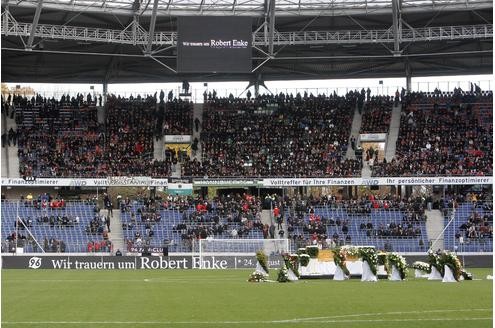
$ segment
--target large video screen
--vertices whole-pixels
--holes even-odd
[[[250,73],[252,69],[252,64],[251,60],[252,52],[252,19],[249,17],[223,17],[203,16],[199,17],[178,17],[177,68],[179,73]]]

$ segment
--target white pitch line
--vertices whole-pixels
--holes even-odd
[[[59,283],[70,282],[68,283],[76,282],[80,282],[97,283],[101,282],[105,283],[112,282],[143,282],[143,279],[99,279],[95,280],[89,279],[40,279],[24,280],[17,279],[13,280],[9,280],[4,282],[13,283],[23,283],[30,282],[28,283],[49,282]],[[202,283],[207,282],[215,283],[219,283],[227,281],[239,281],[239,279],[211,279],[203,278],[199,279],[169,278],[148,278],[150,282],[159,283],[182,282],[193,283],[197,281]]]
[[[305,321],[309,320],[313,321],[317,320],[334,319],[344,318],[359,317],[370,316],[393,315],[416,314],[437,313],[460,312],[485,311],[492,311],[492,308],[479,308],[477,309],[455,309],[433,310],[427,310],[405,311],[388,312],[378,313],[368,313],[354,314],[350,314],[335,316],[315,317],[305,318],[287,319],[286,322],[299,321]]]
[[[234,324],[238,325],[247,324],[291,324],[336,323],[360,323],[383,322],[401,322],[424,321],[472,321],[493,320],[493,317],[472,317],[470,318],[417,318],[395,319],[362,319],[340,320],[312,321],[306,321],[302,322],[296,321],[243,321],[19,321],[15,322],[5,321],[1,323],[5,325],[66,325],[81,324],[96,325],[100,324],[117,325],[230,325]]]

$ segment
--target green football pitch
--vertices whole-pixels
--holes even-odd
[[[251,271],[241,270],[226,270],[100,271],[2,270],[2,282],[1,319],[3,327],[274,327],[449,327],[492,327],[493,306],[492,301],[493,288],[491,280],[486,280],[486,276],[493,273],[491,269],[470,269],[476,280],[457,283],[444,283],[411,278],[403,282],[380,281],[375,283],[365,283],[355,280],[336,282],[329,280],[304,280],[292,283],[250,283],[246,281]],[[275,280],[277,270],[272,270],[270,278]]]

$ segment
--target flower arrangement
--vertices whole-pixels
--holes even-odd
[[[371,247],[361,247],[359,250],[359,254],[363,261],[364,262],[365,260],[368,264],[372,273],[375,275],[377,274],[377,270],[378,258],[375,248]]]
[[[440,260],[440,256],[430,250],[429,252],[428,250],[428,260],[430,267],[429,273],[431,270],[434,266],[436,268],[439,273],[443,276],[443,265],[441,265]]]
[[[306,247],[306,254],[307,254],[312,258],[317,258],[319,253],[319,249],[318,246],[314,245],[311,245]]]
[[[359,249],[358,247],[350,246],[345,246],[341,247],[345,252],[347,258],[352,257],[358,257],[360,254]]]
[[[259,250],[256,254],[257,261],[258,261],[261,266],[265,271],[267,273],[269,272],[268,267],[268,258],[265,253],[261,250]]]
[[[278,274],[277,281],[282,283],[289,282],[288,271],[284,263],[278,272]]]
[[[386,256],[386,264],[387,270],[389,277],[392,273],[392,266],[395,266],[399,272],[400,276],[403,281],[407,276],[408,271],[407,264],[407,263],[404,257],[396,253],[391,252],[393,253],[388,253]]]
[[[299,248],[296,252],[297,255],[307,254],[306,249],[307,248]]]
[[[300,265],[305,267],[309,264],[310,256],[306,254],[301,254],[299,257],[299,261]]]
[[[442,267],[446,265],[452,270],[454,277],[458,282],[462,273],[462,265],[459,260],[457,256],[453,253],[446,251],[440,256],[439,263]]]
[[[299,257],[295,254],[287,254],[287,253],[282,255],[284,260],[285,265],[287,268],[288,269],[292,270],[296,276],[296,277],[300,278],[298,277],[300,276],[298,271],[299,263]]]
[[[473,276],[472,273],[470,273],[466,271],[463,269],[461,272],[461,274],[465,281],[466,280],[473,280]]]
[[[248,282],[266,282],[267,280],[267,276],[261,273],[262,272],[254,271],[250,276],[248,280]]]
[[[383,252],[379,252],[377,255],[378,259],[378,265],[382,265],[387,266],[387,253]]]
[[[429,264],[424,262],[419,261],[415,261],[411,266],[411,268],[419,270],[427,273],[431,273],[431,268]]]
[[[333,257],[335,265],[341,268],[345,275],[349,277],[350,273],[346,266],[346,248],[342,247],[338,247],[333,250]]]

